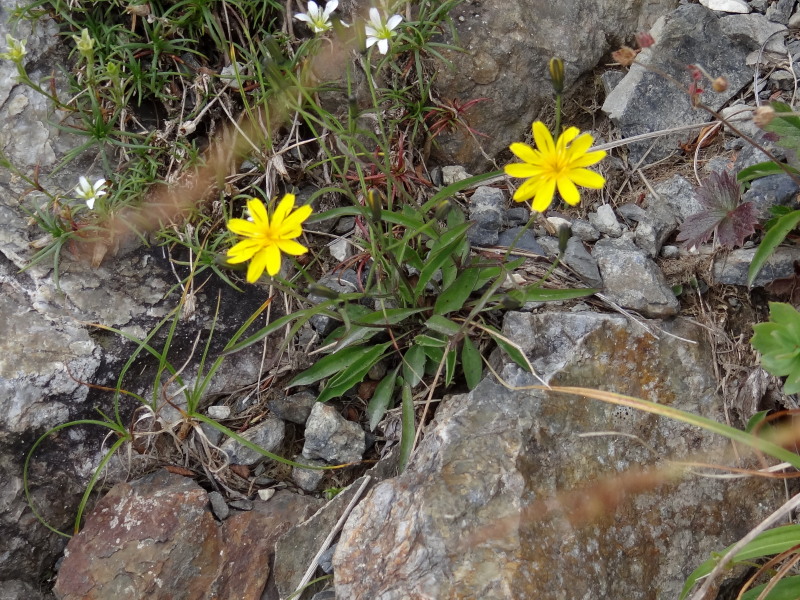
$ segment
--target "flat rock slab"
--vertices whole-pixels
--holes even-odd
[[[308,516],[319,506],[321,501],[284,492],[277,492],[269,502],[255,502],[251,511],[234,514],[220,525],[208,509],[209,499],[205,491],[192,480],[161,470],[134,482],[117,484],[99,503],[87,520],[83,530],[69,542],[53,593],[61,600],[107,600],[113,598],[144,598],[160,600],[214,598],[259,599],[269,576],[274,542],[291,524]]]
[[[511,390],[486,378],[472,393],[453,397],[443,404],[410,465],[402,475],[378,484],[348,519],[333,559],[337,598],[358,599],[455,598],[505,599],[528,598],[657,600],[677,597],[687,574],[713,551],[725,547],[781,503],[781,485],[761,480],[723,481],[692,476],[676,481],[657,469],[669,460],[700,456],[715,463],[729,447],[717,437],[676,422],[587,399],[532,390]],[[685,320],[676,320],[670,332],[695,342],[691,344],[666,335],[658,340],[622,317],[584,313],[508,314],[503,333],[523,348],[542,376],[552,384],[581,385],[635,395],[716,419],[724,419],[703,330]],[[500,375],[517,386],[535,382],[513,364],[502,366]],[[647,475],[636,470],[649,467],[656,469]]]

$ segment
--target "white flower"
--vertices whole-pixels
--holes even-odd
[[[94,207],[95,201],[100,197],[105,195],[108,193],[103,189],[106,185],[106,179],[98,179],[92,186],[85,176],[81,176],[79,179],[79,183],[74,190],[77,197],[84,200],[91,211]]]
[[[323,33],[327,31],[331,28],[330,15],[338,6],[338,0],[329,0],[326,4],[324,10],[319,7],[313,0],[309,0],[307,4],[307,13],[295,13],[294,18],[301,21],[306,22],[314,33]]]
[[[389,46],[389,40],[397,34],[393,30],[401,23],[402,17],[397,14],[391,16],[384,23],[377,8],[372,7],[369,12],[370,16],[369,22],[365,25],[366,41],[366,47],[368,48],[377,43],[378,49],[381,54],[386,54]]]

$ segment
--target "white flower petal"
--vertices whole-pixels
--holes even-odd
[[[377,37],[378,35],[378,31],[371,26],[367,24],[366,26],[365,24],[365,33],[367,37]]]
[[[95,201],[96,199],[93,197],[86,199],[86,203],[87,207],[91,210],[93,210]]]
[[[393,30],[403,21],[403,16],[395,14],[388,19],[386,26],[389,30]]]
[[[328,20],[331,14],[338,6],[338,0],[329,0],[326,4],[323,14],[323,18],[326,22]]]
[[[371,25],[372,24],[375,29],[380,29],[383,25],[378,8],[372,7],[369,12]]]
[[[381,54],[385,55],[387,53],[389,45],[387,40],[386,39],[382,39],[378,41],[378,48]]]
[[[366,48],[369,48],[377,42],[379,40],[375,37],[371,36],[366,39]]]

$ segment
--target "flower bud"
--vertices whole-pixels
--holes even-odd
[[[770,105],[764,105],[756,108],[753,114],[753,121],[757,127],[763,129],[775,118],[775,111]]]
[[[638,45],[641,49],[647,48],[655,44],[655,41],[651,34],[647,32],[638,32],[635,37]]]
[[[726,77],[720,76],[712,81],[712,88],[715,92],[720,93],[728,89],[728,83]]]
[[[91,60],[93,56],[94,41],[91,37],[87,28],[83,28],[80,36],[72,36],[76,43],[76,46],[80,54],[87,60]]]
[[[562,256],[566,250],[568,242],[572,234],[571,228],[567,225],[562,224],[558,229],[558,244],[559,256]]]
[[[562,94],[564,87],[564,64],[562,59],[555,57],[549,61],[549,71],[552,85],[556,94]]]
[[[7,52],[0,54],[0,58],[16,63],[20,63],[26,54],[25,42],[16,39],[9,34],[6,34],[6,40],[8,48]]]
[[[371,220],[375,223],[379,223],[381,220],[381,204],[380,199],[376,199],[374,190],[370,189],[367,194],[366,200],[365,201],[370,211]]]
[[[444,221],[447,217],[452,207],[450,200],[446,199],[438,204],[435,211],[434,218],[438,221]]]

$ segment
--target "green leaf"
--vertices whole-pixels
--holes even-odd
[[[797,600],[800,596],[800,576],[793,576],[785,577],[776,583],[767,596],[765,596],[765,600]],[[757,600],[768,584],[763,584],[749,590],[742,596],[742,600]]]
[[[375,346],[358,346],[338,350],[327,356],[319,360],[311,367],[298,375],[290,381],[287,387],[292,387],[300,385],[308,385],[335,374],[364,359],[372,350]]]
[[[377,386],[369,403],[366,410],[369,421],[370,431],[374,431],[377,426],[383,418],[391,403],[397,378],[399,366],[390,373],[385,376]]]
[[[415,336],[413,344],[415,345],[442,348],[446,346],[448,342],[445,340],[423,334]]]
[[[426,364],[426,374],[434,374],[444,356],[444,351],[443,347],[422,346],[426,355],[430,360]],[[434,363],[432,373],[431,370],[431,363]]]
[[[445,358],[445,387],[450,386],[454,378],[457,360],[457,353],[454,347],[447,351]]]
[[[768,414],[770,410],[764,410],[756,413],[749,419],[744,430],[749,433],[752,433],[759,424],[764,421]]]
[[[352,387],[362,382],[373,365],[383,358],[385,351],[391,345],[391,341],[386,343],[369,347],[367,352],[363,354],[359,361],[350,365],[329,380],[321,392],[317,399],[318,402],[323,402],[342,395]]]
[[[426,321],[425,326],[433,331],[448,336],[456,335],[460,330],[460,326],[456,323],[440,315],[434,315]]]
[[[468,388],[471,390],[477,386],[481,379],[483,366],[483,362],[480,353],[470,338],[465,336],[462,347],[461,356],[462,367]]]
[[[486,330],[495,341],[500,348],[505,351],[508,355],[517,365],[535,375],[535,370],[521,349],[515,344],[503,336],[492,328],[487,327]]]
[[[411,386],[406,382],[404,382],[401,395],[402,401],[401,432],[401,438],[399,454],[399,467],[400,473],[404,471],[410,458],[412,452],[415,435],[415,414]]]
[[[425,348],[421,346],[411,346],[406,352],[403,359],[403,376],[406,382],[408,382],[412,388],[418,384],[424,374],[426,359]]]
[[[299,311],[277,319],[241,342],[233,345],[223,352],[223,355],[228,355],[237,352],[258,342],[267,336],[281,328],[292,321],[303,317],[307,318],[306,311]]]
[[[506,295],[521,304],[528,302],[537,302],[560,301],[589,296],[598,292],[599,290],[590,288],[574,289],[551,289],[543,288],[536,284],[522,288],[509,291]]]
[[[770,175],[784,173],[785,170],[772,161],[767,161],[742,169],[737,175],[737,179],[740,183],[744,183]],[[794,172],[797,172],[797,170],[787,165],[783,166]]]
[[[755,334],[751,340],[751,345],[761,353],[761,363],[763,368],[771,374],[778,376],[787,376],[784,386],[784,393],[791,394],[800,392],[800,313],[790,305],[786,303],[770,302],[770,318],[769,322],[757,324],[753,326]]]
[[[763,532],[745,546],[733,557],[732,564],[735,565],[743,562],[778,554],[791,548],[800,543],[800,525],[786,525],[772,529]],[[687,580],[678,599],[683,600],[698,580],[708,575],[718,563],[719,557],[713,556],[694,570]],[[733,546],[732,545],[721,552],[715,554],[721,556],[727,553]]]
[[[447,231],[440,239],[435,242],[430,252],[426,258],[424,267],[420,273],[418,281],[414,291],[415,297],[420,297],[426,286],[431,280],[434,275],[451,257],[452,252],[458,245],[471,224],[466,223],[452,230]]]
[[[413,315],[428,310],[425,308],[396,308],[373,312],[360,316],[352,322],[353,328],[344,335],[339,342],[338,349],[352,345],[352,344],[372,337],[381,331],[387,326],[394,325],[403,321]]]
[[[753,258],[748,271],[748,286],[752,286],[759,272],[778,246],[786,237],[800,222],[800,210],[796,210],[778,219],[773,227],[766,233]]]
[[[780,138],[777,143],[783,148],[793,150],[800,156],[800,117],[793,114],[776,115],[769,124],[764,127],[765,131],[776,133]],[[789,105],[779,102],[772,102],[770,106],[778,113],[793,113],[793,109]]]
[[[434,313],[437,315],[443,315],[462,308],[471,294],[474,290],[480,274],[478,268],[468,268],[459,275],[452,284],[443,291],[436,300],[434,307]]]

